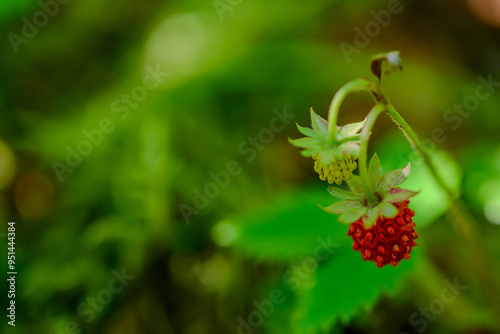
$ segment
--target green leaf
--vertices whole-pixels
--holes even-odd
[[[370,161],[368,169],[368,173],[372,186],[374,186],[380,181],[382,170],[381,166],[380,161],[377,154],[375,153]]]
[[[317,147],[318,148],[309,148],[301,151],[300,154],[305,157],[310,157],[315,154],[317,154],[321,152],[321,148]]]
[[[326,241],[329,237],[332,243],[336,243],[340,239],[346,238],[346,226],[337,222],[338,216],[333,216],[318,208],[318,203],[328,205],[331,201],[331,197],[324,191],[324,187],[319,187],[315,189],[300,189],[268,203],[264,207],[255,209],[251,214],[239,218],[227,219],[238,230],[238,236],[233,245],[238,250],[244,254],[255,258],[275,261],[292,261],[305,256],[311,256],[318,245],[318,238]]]
[[[305,137],[304,138],[294,139],[296,140],[292,139],[289,138],[289,142],[295,146],[302,148],[316,148],[320,146],[315,138]]]
[[[332,149],[323,149],[321,153],[321,160],[325,162],[326,161],[335,161],[336,159],[336,150]]]
[[[337,147],[346,155],[351,155],[357,158],[359,155],[360,147],[359,143],[355,142],[346,142]]]
[[[378,205],[380,214],[385,217],[387,218],[391,218],[395,217],[398,213],[398,209],[393,205],[384,201]]]
[[[349,224],[357,220],[363,216],[367,211],[368,210],[365,206],[360,208],[354,208],[349,210],[345,212],[339,217],[339,221],[345,223]]]
[[[363,217],[363,221],[365,228],[369,228],[374,225],[378,218],[380,214],[380,209],[377,205],[376,207],[369,209],[368,210],[366,215],[364,216]]]
[[[338,139],[338,143],[339,145],[344,143],[351,142],[359,143],[361,138],[361,135],[359,134],[354,134],[356,135],[346,137],[341,139]]]
[[[395,203],[407,200],[412,197],[418,194],[419,192],[412,191],[407,189],[398,188],[394,188],[389,191],[389,193],[384,197],[384,201],[390,203]]]
[[[347,201],[343,201],[337,202],[332,204],[327,207],[323,207],[319,206],[325,211],[334,214],[338,214],[343,213],[349,210],[357,208],[361,208],[363,207],[359,201],[349,200],[345,200]]]
[[[415,215],[414,219],[420,228],[430,224],[445,213],[449,207],[450,203],[447,196],[435,181],[432,175],[428,170],[418,155],[412,153],[411,146],[405,141],[403,136],[399,134],[395,134],[387,137],[386,139],[378,142],[375,148],[380,158],[389,169],[394,169],[400,167],[402,160],[411,162],[411,174],[405,182],[405,188],[414,189],[421,189],[418,196],[411,199],[410,208],[415,211]],[[445,181],[454,191],[459,197],[462,174],[461,168],[456,162],[450,154],[445,151],[434,151],[431,157],[435,166],[438,166],[438,172]]]
[[[364,194],[364,188],[363,183],[361,177],[357,175],[353,175],[349,180],[346,180],[346,182],[349,186],[353,193],[358,194]]]
[[[331,187],[328,188],[329,193],[333,196],[339,199],[352,200],[358,200],[358,201],[364,197],[363,195],[358,194],[331,186]]]
[[[354,135],[358,133],[362,128],[366,122],[366,117],[362,122],[354,123],[352,123],[339,127],[338,132],[340,139],[346,138]]]
[[[393,188],[394,188],[403,182],[408,178],[410,171],[410,162],[406,167],[399,169],[390,171],[384,174],[376,185],[376,191],[379,195],[384,196]]]
[[[268,299],[273,293],[273,291],[279,291],[283,292],[282,303],[275,305],[272,315],[263,322],[262,329],[259,328],[259,332],[266,333],[293,333],[292,323],[290,320],[290,315],[294,312],[296,304],[296,296],[287,284],[281,280],[277,280],[267,285],[259,295],[258,300]],[[251,309],[257,310],[254,303]],[[251,333],[253,332],[241,331],[240,333]],[[258,334],[257,330],[252,333]],[[237,331],[233,332],[237,334]]]
[[[418,249],[412,250],[412,260],[400,262],[397,267],[387,266],[378,269],[373,262],[363,262],[360,253],[352,250],[350,244],[346,243],[335,249],[330,260],[318,268],[317,274],[302,284],[297,303],[297,312],[294,316],[296,333],[304,334],[309,333],[316,333],[322,329],[325,333],[337,320],[349,321],[361,310],[371,309],[383,294],[395,294],[402,285],[405,277],[413,275],[418,259]]]
[[[327,138],[328,136],[328,122],[324,119],[315,113],[311,107],[310,113],[311,113],[312,126],[315,131],[323,138]]]
[[[319,138],[319,134],[317,132],[310,128],[303,127],[296,123],[296,125],[299,131],[303,134],[309,137],[318,138]]]

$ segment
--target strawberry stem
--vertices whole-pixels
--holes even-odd
[[[385,54],[380,54],[373,57],[371,63],[371,67],[372,73],[379,79],[373,84],[372,92],[382,109],[398,126],[402,131],[411,145],[413,149],[421,158],[440,188],[445,192],[451,203],[449,212],[452,219],[459,234],[465,242],[474,260],[473,262],[479,278],[489,291],[484,290],[484,298],[495,311],[500,312],[500,307],[497,306],[496,299],[498,295],[496,280],[490,268],[489,259],[483,245],[480,241],[480,233],[478,229],[478,224],[468,210],[461,200],[457,198],[452,190],[444,181],[434,165],[428,151],[411,127],[384,96],[381,86],[382,70],[382,64],[386,61],[389,67],[386,73],[397,71],[402,69],[398,51]],[[361,140],[360,167],[360,174],[367,172],[362,170],[366,167],[366,140]],[[371,121],[367,121],[367,126],[370,122]]]
[[[369,139],[374,125],[378,117],[384,109],[384,105],[377,103],[371,110],[367,116],[367,120],[362,130],[361,135],[361,142],[360,153],[358,159],[360,176],[361,176],[365,190],[367,196],[368,206],[373,207],[377,205],[380,200],[376,194],[374,193],[368,173],[367,162],[367,151]]]
[[[452,190],[444,181],[433,164],[429,153],[409,124],[405,120],[395,109],[389,102],[384,104],[384,111],[400,128],[416,153],[419,154],[422,160],[441,189],[445,192],[451,203],[449,212],[456,229],[467,245],[473,257],[477,272],[484,284],[491,290],[485,293],[485,299],[494,304],[497,295],[497,291],[492,293],[491,289],[495,289],[496,285],[495,279],[489,269],[492,266],[488,264],[488,257],[484,248],[480,240],[480,233],[477,227],[477,223],[461,200],[457,198]]]
[[[328,116],[328,137],[327,144],[332,147],[337,146],[337,135],[336,131],[337,119],[341,104],[346,97],[348,95],[353,92],[362,91],[366,91],[371,92],[377,84],[373,81],[369,79],[365,78],[361,78],[353,80],[347,83],[338,90],[334,96],[330,105]]]

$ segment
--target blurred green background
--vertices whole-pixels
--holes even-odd
[[[16,221],[16,327],[9,326],[3,314],[1,333],[380,333],[500,333],[498,287],[500,220],[500,0],[282,1],[221,0],[217,1],[22,1],[4,0],[0,5],[1,56],[0,123],[0,247],[3,260],[1,306],[7,308],[7,221]],[[396,126],[384,117],[376,125],[369,151],[380,156],[384,171],[412,163],[412,173],[403,187],[422,191],[411,203],[420,237],[410,260],[392,268],[379,269],[352,250],[346,227],[317,207],[334,201],[313,170],[313,161],[302,157],[286,140],[301,137],[293,124],[310,125],[309,107],[325,118],[333,93],[350,79],[369,75],[369,60],[372,54],[400,49],[405,71],[384,78],[385,91],[398,110],[426,142],[444,178],[457,190],[476,221],[488,256],[484,261],[493,280],[491,286],[480,283],[467,247],[454,229],[453,218],[446,214],[449,204]],[[373,104],[367,93],[348,97],[338,118],[341,124],[362,120]],[[461,285],[463,290],[450,290],[447,282]]]

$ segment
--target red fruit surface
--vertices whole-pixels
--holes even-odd
[[[348,236],[351,236],[354,242],[352,248],[361,252],[364,261],[371,261],[376,263],[377,267],[382,267],[387,264],[395,266],[403,259],[409,259],[412,248],[417,245],[414,241],[418,236],[414,229],[415,223],[411,220],[415,212],[408,208],[409,200],[397,203],[393,203],[398,210],[398,215],[392,218],[379,217],[376,222],[372,227],[365,229],[361,218],[349,226]]]

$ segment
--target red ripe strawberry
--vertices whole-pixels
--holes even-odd
[[[361,218],[351,224],[347,233],[354,241],[352,248],[361,252],[364,261],[371,261],[376,263],[377,267],[382,267],[387,264],[395,266],[403,259],[409,259],[412,248],[417,245],[414,241],[418,236],[414,229],[415,223],[411,220],[415,213],[408,206],[409,200],[392,204],[398,209],[398,214],[393,218],[378,217],[377,222],[371,227],[366,229]]]
[[[415,213],[408,208],[409,198],[415,196],[417,192],[396,187],[405,181],[410,172],[410,163],[405,168],[389,171],[382,175],[380,163],[376,154],[371,160],[368,168],[369,180],[364,183],[360,176],[355,175],[347,182],[352,192],[330,186],[329,191],[333,196],[343,200],[332,204],[323,209],[328,212],[335,214],[341,214],[339,221],[350,225],[347,234],[354,240],[353,249],[361,252],[363,260],[375,262],[378,267],[382,267],[387,264],[395,266],[403,259],[409,259],[412,248],[417,244],[413,241],[419,237],[414,229],[415,223],[411,220]],[[368,181],[376,199],[368,199],[365,191]]]

